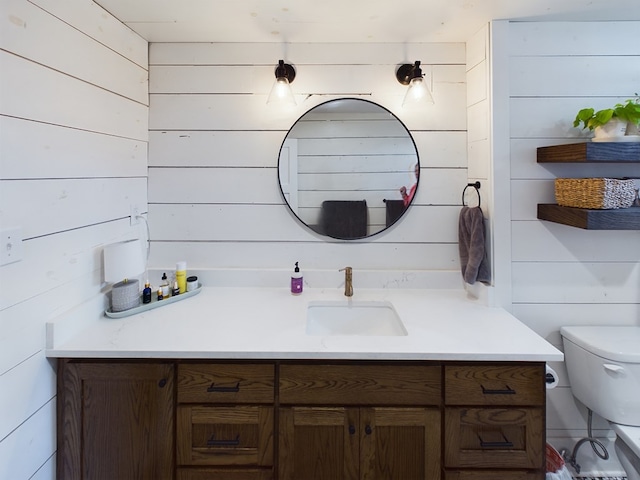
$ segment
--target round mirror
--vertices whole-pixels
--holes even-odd
[[[297,120],[285,138],[280,151],[278,166],[280,188],[287,204],[300,221],[319,234],[338,239],[360,239],[379,233],[397,222],[411,202],[417,189],[419,174],[419,161],[416,146],[408,130],[403,123],[388,110],[370,101],[359,99],[340,99],[329,101],[314,107]]]

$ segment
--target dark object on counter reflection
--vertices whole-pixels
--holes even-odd
[[[385,199],[384,201],[386,209],[386,226],[389,227],[394,223],[401,217],[404,212],[406,208],[403,200],[393,200]]]
[[[367,227],[368,215],[367,204],[366,200],[356,201],[329,200],[322,203],[320,223],[323,234],[338,239],[352,239],[367,237]]]

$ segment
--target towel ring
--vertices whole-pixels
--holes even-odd
[[[466,206],[464,201],[467,188],[472,187],[475,189],[478,197],[478,207],[481,207],[481,199],[479,190],[481,186],[481,185],[480,181],[477,181],[473,183],[468,183],[463,190],[462,195],[462,206]]]

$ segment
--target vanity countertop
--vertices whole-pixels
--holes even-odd
[[[48,325],[47,357],[73,358],[258,359],[437,360],[484,361],[560,361],[564,358],[561,352],[505,310],[486,306],[471,298],[462,290],[372,289],[355,290],[354,301],[387,301],[393,304],[408,332],[408,336],[311,336],[306,334],[306,309],[310,301],[347,300],[340,289],[306,289],[300,296],[292,296],[286,288],[235,288],[203,287],[199,294],[165,306],[119,319],[104,316],[87,322],[85,327],[57,343],[56,323]]]

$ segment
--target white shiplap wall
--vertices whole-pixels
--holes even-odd
[[[493,94],[505,105],[510,119],[508,132],[494,132],[494,142],[506,142],[510,153],[510,224],[507,230],[495,231],[494,235],[511,235],[512,312],[555,346],[562,348],[559,328],[564,325],[602,324],[623,325],[640,325],[640,231],[589,231],[537,220],[536,215],[537,203],[554,203],[554,177],[640,176],[640,168],[637,164],[587,165],[549,165],[536,163],[536,147],[585,141],[585,133],[571,126],[578,109],[589,106],[603,108],[633,96],[640,88],[640,22],[550,23],[518,23],[498,22],[493,25],[495,36],[503,40],[497,47],[492,74],[502,80],[503,89],[494,88]],[[552,364],[560,376],[560,387],[548,392],[548,438],[555,446],[572,448],[576,438],[586,436],[586,414],[584,408],[576,405],[571,393],[564,364]],[[595,457],[586,445],[580,454],[584,472],[617,470],[616,464],[604,462],[592,467]],[[596,418],[596,436],[611,436],[605,421]],[[608,41],[602,43],[595,31],[607,32]]]
[[[148,55],[146,42],[89,0],[58,1],[50,0],[2,0],[0,10],[0,228],[22,227],[23,261],[0,267],[0,473],[2,479],[55,479],[55,363],[45,359],[45,322],[74,311],[80,319],[94,316],[104,308],[101,251],[104,244],[140,235],[138,228],[129,226],[130,204],[137,204],[141,212],[146,212],[147,190],[148,98]]]
[[[342,281],[337,269],[351,264],[361,286],[404,285],[461,287],[457,243],[457,218],[460,207],[460,194],[467,180],[466,161],[465,44],[155,44],[150,45],[150,103],[149,214],[152,243],[150,267],[173,272],[177,260],[186,259],[189,270],[206,275],[206,283],[223,285],[237,281],[252,284],[268,281],[286,288],[294,262],[299,261],[308,286],[339,286]],[[327,241],[300,225],[285,205],[279,189],[277,174],[278,150],[288,130],[303,113],[319,103],[338,97],[355,97],[375,101],[390,110],[405,123],[417,143],[422,171],[417,195],[407,216],[389,230],[363,242]],[[421,60],[426,74],[433,77],[435,104],[415,112],[401,109],[405,88],[395,80],[396,65]],[[284,110],[265,105],[274,77],[274,68],[280,58],[296,66],[297,75],[292,87],[299,103],[295,109]],[[244,275],[244,270],[257,270],[261,275]],[[366,285],[365,272],[371,273],[372,283]]]

